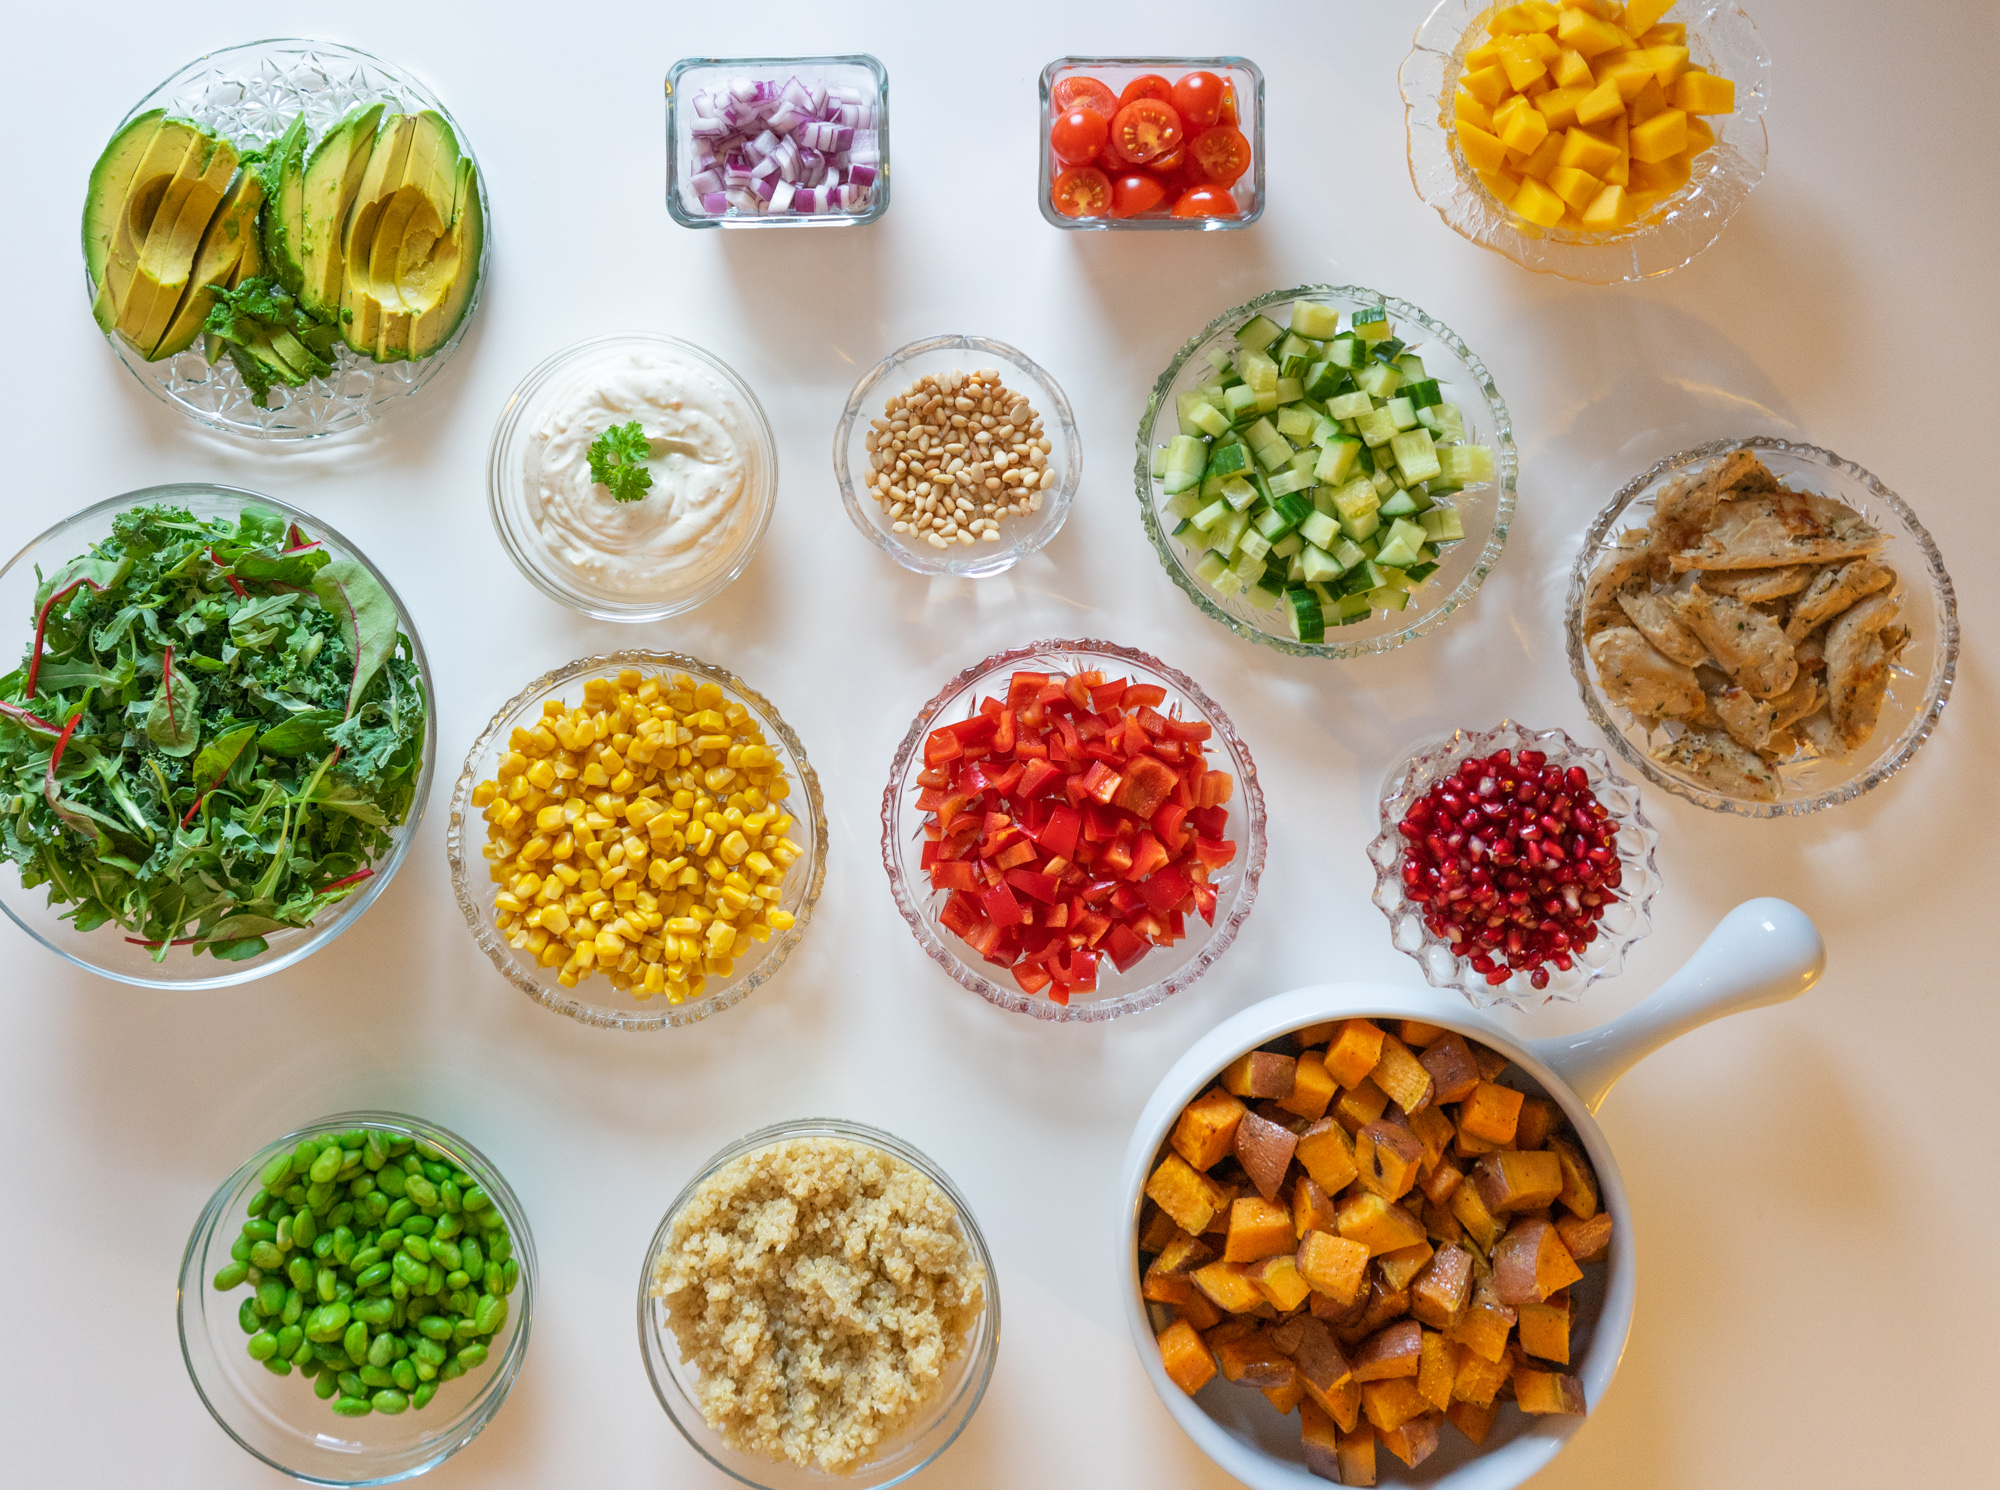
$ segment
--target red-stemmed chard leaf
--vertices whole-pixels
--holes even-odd
[[[381,584],[360,562],[342,557],[325,565],[313,576],[313,588],[324,606],[341,624],[356,664],[343,713],[351,719],[370,681],[394,654],[398,632],[398,618],[395,603]]]

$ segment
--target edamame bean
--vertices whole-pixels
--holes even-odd
[[[434,1368],[441,1366],[450,1354],[441,1340],[426,1335],[418,1340],[412,1351],[413,1356],[420,1366],[427,1365]]]
[[[291,1238],[295,1247],[309,1247],[313,1245],[318,1233],[318,1225],[312,1212],[308,1210],[297,1213],[291,1217],[292,1225]]]
[[[416,1213],[416,1203],[406,1195],[394,1200],[388,1207],[383,1217],[383,1224],[388,1227],[396,1227]]]
[[[510,1257],[503,1265],[503,1284],[502,1291],[503,1295],[511,1295],[517,1285],[519,1268],[517,1260]]]
[[[425,1380],[420,1382],[412,1396],[410,1404],[413,1409],[420,1410],[427,1406],[436,1394],[438,1383],[434,1380]]]
[[[420,1214],[413,1214],[405,1217],[398,1223],[405,1235],[416,1235],[428,1238],[433,1232],[437,1224],[433,1218]]]
[[[393,1378],[386,1366],[362,1365],[358,1373],[360,1379],[367,1387],[376,1389],[394,1386]]]
[[[424,1174],[412,1174],[405,1179],[405,1195],[421,1208],[428,1208],[438,1204],[438,1192],[434,1183]]]
[[[413,1392],[417,1385],[418,1379],[414,1364],[407,1359],[398,1359],[391,1368],[391,1374],[396,1388],[405,1393]]]
[[[462,1347],[457,1353],[455,1359],[465,1370],[469,1371],[484,1363],[488,1354],[487,1346],[476,1342]]]
[[[288,1323],[276,1332],[275,1341],[277,1353],[289,1359],[295,1356],[304,1340],[303,1329],[295,1323]]]
[[[406,1195],[407,1174],[399,1167],[391,1165],[383,1168],[376,1177],[376,1182],[380,1189],[393,1199],[400,1199]]]
[[[315,1183],[331,1182],[337,1176],[342,1165],[342,1152],[337,1144],[330,1144],[317,1155],[307,1170],[308,1178]]]
[[[365,1292],[389,1280],[392,1275],[391,1265],[386,1262],[376,1262],[356,1277],[356,1286],[360,1291]]]
[[[433,1240],[449,1240],[457,1237],[464,1231],[464,1222],[462,1214],[446,1213],[438,1218],[432,1236]]]
[[[449,1273],[459,1271],[462,1260],[461,1249],[451,1241],[432,1238],[429,1245],[432,1259],[442,1264]]]
[[[249,1239],[240,1236],[231,1244],[230,1253],[232,1260],[248,1264],[251,1245]]]
[[[372,1410],[369,1400],[364,1397],[347,1395],[337,1398],[333,1403],[332,1410],[338,1415],[350,1417],[367,1416]]]
[[[419,1262],[428,1263],[432,1260],[432,1253],[427,1241],[422,1235],[410,1235],[405,1237],[401,1245],[403,1252]]]
[[[394,1358],[394,1336],[385,1333],[377,1335],[369,1344],[366,1356],[367,1364],[377,1367],[387,1367]]]
[[[281,1269],[285,1261],[284,1253],[271,1241],[260,1240],[252,1244],[249,1260],[252,1265],[266,1272]]]
[[[246,1221],[240,1233],[254,1244],[261,1241],[274,1241],[277,1234],[277,1227],[274,1221],[261,1217]]]
[[[248,1264],[238,1259],[226,1265],[215,1274],[212,1281],[214,1288],[220,1291],[227,1291],[238,1287],[246,1280],[248,1273]]]
[[[410,1401],[403,1391],[389,1387],[374,1393],[370,1400],[375,1411],[390,1415],[399,1414],[406,1410]]]
[[[315,1395],[321,1400],[326,1400],[332,1398],[338,1389],[337,1381],[330,1375],[323,1372],[315,1376],[313,1387]]]
[[[448,1177],[438,1182],[439,1201],[445,1211],[453,1213],[460,1212],[462,1205],[462,1195],[458,1184],[452,1179]]]
[[[286,1290],[284,1302],[279,1313],[282,1323],[288,1326],[297,1323],[304,1311],[304,1296],[298,1288],[294,1287]]]
[[[486,1248],[486,1254],[489,1260],[504,1264],[513,1257],[511,1238],[502,1227],[495,1227],[496,1234],[489,1239]]]
[[[368,1327],[362,1321],[352,1321],[347,1325],[342,1338],[343,1347],[349,1359],[358,1365],[367,1359],[370,1343]]]
[[[295,1216],[289,1213],[278,1221],[275,1242],[281,1252],[289,1252],[295,1245],[294,1232]]]
[[[312,1259],[303,1255],[295,1255],[288,1260],[286,1266],[286,1275],[295,1287],[302,1291],[315,1289],[316,1271]]]
[[[487,1294],[480,1299],[475,1312],[475,1318],[480,1335],[491,1335],[501,1328],[507,1318],[508,1306],[504,1297]]]
[[[466,1374],[467,1368],[454,1356],[440,1368],[438,1378],[440,1382],[449,1381]]]
[[[483,1189],[475,1184],[464,1189],[461,1202],[463,1211],[477,1213],[487,1208],[490,1204],[490,1198]]]
[[[260,1281],[254,1294],[256,1310],[260,1316],[266,1317],[278,1314],[284,1305],[286,1289],[283,1280],[276,1277],[266,1277]]]
[[[282,1376],[288,1376],[293,1369],[290,1361],[281,1356],[274,1356],[261,1362],[265,1369],[275,1375]]]
[[[319,1146],[315,1139],[308,1138],[300,1141],[293,1152],[290,1163],[290,1170],[293,1175],[304,1175],[308,1173],[312,1164],[318,1156]]]
[[[429,1291],[422,1287],[428,1281],[429,1269],[425,1263],[419,1261],[406,1252],[399,1251],[391,1261],[395,1277],[413,1292]]]
[[[461,1269],[455,1269],[447,1274],[446,1280],[446,1287],[452,1294],[456,1294],[466,1289],[471,1283],[470,1275]]]
[[[289,1357],[293,1364],[301,1368],[302,1373],[310,1375],[317,1373],[323,1368],[314,1353],[315,1346],[303,1340]]]
[[[246,1348],[252,1359],[261,1362],[269,1359],[277,1353],[278,1343],[275,1335],[265,1330],[261,1330],[250,1338]]]
[[[432,1340],[442,1340],[450,1338],[453,1328],[453,1320],[446,1315],[430,1315],[418,1321],[417,1328],[422,1335]]]
[[[321,1266],[316,1270],[314,1284],[316,1294],[321,1303],[332,1303],[336,1299],[339,1275],[333,1267]]]
[[[291,1153],[281,1153],[273,1156],[265,1165],[258,1176],[265,1192],[282,1183],[291,1170]],[[258,1214],[262,1207],[258,1207],[252,1214]]]
[[[337,1379],[340,1392],[348,1396],[365,1397],[368,1393],[366,1385],[353,1370],[343,1370],[337,1373]]]
[[[383,1297],[364,1299],[352,1305],[353,1316],[361,1320],[372,1328],[379,1329],[390,1324],[394,1314],[395,1305],[393,1300]]]
[[[306,1320],[306,1333],[317,1341],[330,1342],[342,1336],[350,1319],[350,1308],[345,1302],[335,1301],[319,1305]]]

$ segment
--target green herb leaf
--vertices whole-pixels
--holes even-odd
[[[257,725],[244,723],[231,729],[201,749],[196,758],[193,775],[197,793],[204,795],[221,783],[248,750],[254,755]]]
[[[317,759],[331,748],[328,737],[330,731],[342,722],[342,714],[331,710],[307,710],[294,715],[266,731],[258,740],[258,749],[264,753],[286,758],[311,756]]]
[[[191,676],[176,665],[165,665],[163,669],[161,683],[146,714],[145,725],[147,738],[164,754],[183,758],[194,753],[201,735],[200,689]]]
[[[637,420],[621,426],[609,426],[589,447],[587,455],[593,481],[606,486],[615,501],[624,502],[640,501],[652,485],[652,475],[643,463],[650,452],[650,443]]]
[[[353,714],[374,675],[394,654],[398,632],[398,617],[393,600],[365,566],[354,560],[343,559],[330,562],[313,577],[313,589],[327,610],[340,622],[354,660],[354,672],[347,693],[344,717]]]

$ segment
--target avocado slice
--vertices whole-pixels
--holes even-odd
[[[410,355],[414,360],[431,356],[449,341],[469,309],[478,277],[484,241],[483,212],[474,163],[461,155],[456,172],[453,222],[444,247],[433,262],[449,267],[450,277],[441,300],[417,318],[411,332]]]
[[[136,120],[116,136],[94,169],[84,215],[85,256],[97,290],[92,315],[105,333],[113,332],[133,282],[145,241],[171,184],[190,151],[200,148],[204,135],[197,124],[156,113]]]
[[[268,147],[258,165],[263,195],[270,204],[262,219],[263,258],[270,263],[272,274],[287,291],[298,296],[304,280],[305,206],[305,156],[308,138],[305,116],[301,112],[278,140]]]
[[[343,284],[343,252],[345,231],[356,195],[371,159],[385,107],[378,103],[356,108],[327,131],[313,151],[303,173],[303,187],[300,303],[320,319],[332,320],[341,304]]]
[[[145,238],[129,290],[118,311],[116,330],[121,337],[149,358],[167,328],[187,286],[199,246],[236,172],[238,153],[230,142],[204,133],[200,143],[190,149],[167,188]]]
[[[384,311],[369,275],[374,238],[384,211],[402,181],[416,133],[415,116],[397,115],[384,118],[353,201],[341,244],[342,278],[339,304],[346,317],[341,331],[349,346],[363,355],[374,356]]]
[[[159,108],[137,116],[114,134],[91,171],[83,217],[82,232],[87,271],[94,285],[101,282],[123,207],[150,148],[166,123],[165,110]]]
[[[264,183],[257,169],[240,171],[202,240],[186,290],[168,328],[149,357],[151,361],[168,358],[193,345],[214,303],[214,286],[234,283],[239,277],[244,256],[256,254],[258,212],[264,203]]]
[[[434,308],[447,289],[453,272],[447,239],[453,218],[459,150],[449,126],[436,112],[426,111],[414,116],[414,134],[401,181],[382,210],[370,248],[367,290],[382,306],[382,319],[373,354],[378,361],[406,360],[412,355],[411,336],[416,318]]]

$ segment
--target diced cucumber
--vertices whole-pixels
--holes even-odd
[[[1322,484],[1343,484],[1354,471],[1357,457],[1363,446],[1359,439],[1346,436],[1336,436],[1322,447],[1314,469],[1315,480]]]
[[[1291,308],[1291,331],[1299,336],[1323,341],[1333,337],[1338,329],[1338,311],[1332,306],[1302,300],[1294,302]]]
[[[1269,543],[1280,539],[1293,525],[1278,508],[1267,506],[1252,511],[1252,529],[1259,534]]]
[[[1228,571],[1228,562],[1219,554],[1212,551],[1203,554],[1195,564],[1193,570],[1196,577],[1206,584],[1213,585],[1219,576]]]
[[[1438,568],[1436,561],[1427,561],[1411,567],[1405,571],[1405,577],[1412,589],[1420,587]]]
[[[1259,390],[1257,394],[1257,407],[1260,413],[1267,414],[1274,413],[1281,403],[1278,390],[1275,385],[1265,390]]]
[[[1259,583],[1251,586],[1244,591],[1244,598],[1252,608],[1261,611],[1271,610],[1278,602],[1281,592]]]
[[[1245,511],[1232,511],[1211,529],[1208,536],[1209,546],[1215,551],[1233,556],[1236,552],[1241,538],[1249,528],[1249,514]]]
[[[1279,343],[1275,354],[1281,362],[1292,357],[1305,357],[1309,360],[1318,356],[1318,351],[1312,338],[1300,337],[1295,326]]]
[[[1295,444],[1310,443],[1310,436],[1315,424],[1315,416],[1306,410],[1298,408],[1285,408],[1280,411],[1275,422],[1277,431]]]
[[[1210,352],[1208,358],[1211,367],[1219,373],[1228,372],[1233,366],[1233,355],[1229,352],[1218,349]]]
[[[1365,366],[1369,360],[1367,343],[1350,333],[1334,338],[1328,345],[1328,358],[1333,365],[1350,373]]]
[[[1379,341],[1388,339],[1393,333],[1386,307],[1376,306],[1354,310],[1350,318],[1354,334],[1365,341]]]
[[[1398,391],[1402,383],[1401,375],[1391,365],[1372,363],[1355,373],[1356,386],[1378,400],[1388,399]]]
[[[1337,620],[1337,624],[1349,624],[1366,619],[1370,611],[1367,593],[1357,593],[1340,597],[1333,602],[1333,607]]]
[[[1390,414],[1398,430],[1412,430],[1419,424],[1415,409],[1408,399],[1399,395],[1389,399],[1385,406]]]
[[[1387,535],[1378,548],[1375,562],[1383,566],[1401,569],[1418,562],[1418,549],[1422,546],[1425,535],[1421,527],[1405,518],[1397,517],[1393,521]]]
[[[1376,361],[1386,364],[1394,364],[1406,343],[1392,336],[1376,342],[1371,345],[1371,354]]]
[[[1427,377],[1422,360],[1413,354],[1405,353],[1395,358],[1395,365],[1400,373],[1409,381],[1423,380]]]
[[[1405,608],[1409,599],[1408,591],[1399,586],[1391,585],[1367,594],[1365,598],[1371,610],[1399,611]]]
[[[1226,599],[1242,591],[1244,586],[1240,576],[1232,569],[1226,568],[1209,583],[1218,596]]]
[[[1252,530],[1245,533],[1243,545],[1239,549],[1237,560],[1232,567],[1240,583],[1245,587],[1261,582],[1265,572],[1265,553],[1269,551],[1261,537]],[[1253,553],[1249,550],[1253,540],[1262,551]]]
[[[1302,551],[1305,541],[1296,531],[1292,531],[1272,544],[1271,558],[1275,560],[1288,560],[1296,558]]]
[[[1346,375],[1344,370],[1330,361],[1321,361],[1310,364],[1303,376],[1304,391],[1307,397],[1323,401],[1331,398],[1339,392]]]
[[[1235,333],[1235,339],[1241,346],[1260,353],[1283,335],[1283,329],[1268,318],[1257,314]]]
[[[1338,420],[1351,420],[1359,418],[1374,410],[1374,401],[1367,392],[1358,390],[1329,399],[1327,405],[1329,417]]]
[[[1309,544],[1301,556],[1303,578],[1308,582],[1322,582],[1336,578],[1343,572],[1340,565],[1327,553],[1320,548]]]
[[[1439,543],[1462,540],[1465,535],[1460,515],[1456,510],[1448,508],[1434,508],[1421,514],[1418,519],[1430,542]]]
[[[1250,456],[1246,446],[1238,440],[1223,444],[1218,444],[1210,450],[1205,468],[1205,475],[1210,478],[1226,476],[1246,470],[1250,464]]]
[[[1350,539],[1343,537],[1337,547],[1330,551],[1331,555],[1340,565],[1343,571],[1349,570],[1366,561],[1371,555],[1359,544]]]
[[[1385,407],[1371,411],[1355,420],[1357,431],[1364,443],[1372,449],[1389,444],[1399,431],[1391,413]]]
[[[1336,491],[1334,497],[1334,508],[1340,518],[1344,519],[1376,511],[1380,504],[1380,497],[1371,480],[1366,477],[1356,477]]]
[[[1239,372],[1245,383],[1260,392],[1275,388],[1279,377],[1279,368],[1276,360],[1262,352],[1245,350],[1239,357],[1237,364]]]
[[[1418,510],[1415,498],[1408,489],[1404,489],[1383,500],[1378,511],[1385,517],[1404,517],[1413,516]]]
[[[1150,470],[1152,476],[1156,479],[1163,477],[1166,471],[1167,450],[1165,446],[1155,447],[1151,457]]]
[[[1210,531],[1228,515],[1232,510],[1227,500],[1217,499],[1193,514],[1191,520],[1196,530],[1206,533]]]
[[[1233,476],[1222,479],[1220,495],[1233,510],[1244,510],[1259,499],[1260,494],[1256,486],[1241,476]]]
[[[1405,373],[1406,381],[1401,393],[1410,400],[1414,407],[1420,408],[1436,406],[1442,404],[1442,393],[1436,380],[1423,377],[1420,370],[1414,378],[1404,370],[1404,364],[1415,362],[1415,358],[1405,357],[1398,360],[1398,370]]]
[[[1324,414],[1316,414],[1312,431],[1308,443],[1322,448],[1341,438],[1343,432],[1339,422]]]
[[[1378,463],[1377,468],[1369,479],[1380,497],[1387,498],[1399,485],[1392,475],[1393,462],[1386,460]]]
[[[1302,492],[1293,492],[1277,497],[1274,501],[1271,509],[1283,522],[1286,527],[1296,527],[1315,512],[1315,502]]]
[[[1246,383],[1239,383],[1227,388],[1225,395],[1226,410],[1233,420],[1240,420],[1258,409],[1257,392]]]
[[[1405,430],[1394,437],[1390,445],[1398,467],[1407,482],[1421,482],[1441,474],[1441,463],[1429,431],[1420,427]]]
[[[1290,466],[1271,475],[1268,479],[1267,486],[1273,500],[1288,494],[1300,491],[1313,484],[1310,476],[1302,474]]]
[[[1204,398],[1183,415],[1183,433],[1196,433],[1218,438],[1228,433],[1232,424],[1228,417]],[[1188,428],[1189,424],[1193,426],[1192,432]]]
[[[1204,443],[1198,438],[1185,435],[1176,435],[1166,448],[1165,470],[1160,474],[1165,492],[1170,495],[1200,486],[1207,453]]]
[[[1305,644],[1314,644],[1323,640],[1325,624],[1321,601],[1309,590],[1301,587],[1286,590],[1284,597],[1294,639]]]
[[[1490,481],[1494,478],[1494,463],[1490,447],[1469,445],[1443,446],[1437,453],[1442,477],[1461,486]]]
[[[1176,494],[1165,501],[1161,509],[1176,518],[1190,518],[1205,504],[1198,492],[1189,491]]]
[[[1315,511],[1298,525],[1299,534],[1308,545],[1322,549],[1331,548],[1337,540],[1338,526],[1335,519],[1322,512]]]
[[[1303,384],[1298,376],[1281,375],[1277,382],[1275,393],[1277,404],[1281,407],[1298,403],[1304,396]]]
[[[1375,533],[1380,525],[1380,519],[1377,513],[1373,510],[1352,517],[1341,519],[1341,529],[1351,539],[1358,541],[1366,539]]]

